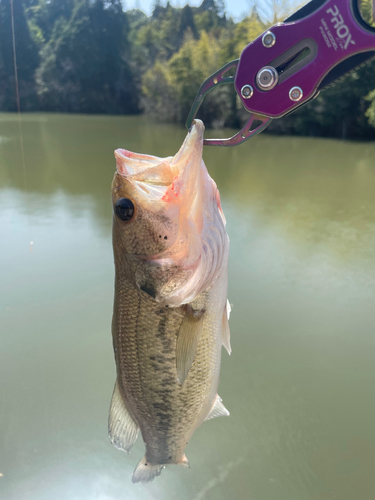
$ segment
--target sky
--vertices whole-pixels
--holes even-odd
[[[226,6],[226,11],[236,20],[242,19],[249,12],[251,8],[251,0],[228,0],[225,2]],[[142,10],[148,15],[152,14],[153,6],[156,0],[125,0],[124,4],[125,4],[126,9],[130,9],[138,7]],[[175,7],[180,7],[184,6],[188,2],[185,0],[170,0],[170,4]],[[202,0],[189,0],[189,6],[199,6],[202,2]],[[164,4],[167,2],[161,2]]]

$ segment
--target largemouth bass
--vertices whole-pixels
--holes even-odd
[[[112,183],[113,219],[113,242],[115,266],[115,293],[112,329],[117,375],[109,416],[109,435],[114,446],[129,453],[140,430],[146,447],[146,454],[137,465],[132,478],[133,482],[150,482],[168,464],[189,465],[184,450],[194,432],[206,419],[229,414],[217,394],[222,344],[230,354],[229,325],[229,304],[227,300],[227,272],[229,249],[229,239],[225,230],[225,221],[216,184],[209,175],[202,158],[204,125],[197,119],[193,124],[181,148],[174,157],[161,158],[134,153],[121,149],[115,151],[117,169]]]

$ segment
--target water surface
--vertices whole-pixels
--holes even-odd
[[[110,185],[114,170],[113,150],[118,147],[163,156],[175,154],[186,133],[176,126],[151,124],[143,117],[98,117],[36,114],[23,116],[26,176],[23,171],[17,116],[0,114],[0,497],[5,500],[117,500],[182,499],[195,500],[373,500],[375,496],[375,330],[375,144],[260,135],[238,148],[205,148],[204,159],[220,190],[231,243],[229,298],[233,306],[231,324],[233,354],[229,357],[224,351],[219,393],[232,416],[206,422],[195,433],[186,451],[192,468],[169,467],[150,485],[132,485],[130,475],[145,449],[140,438],[129,456],[114,449],[107,438],[107,417],[115,376],[110,330],[114,274],[111,241]]]

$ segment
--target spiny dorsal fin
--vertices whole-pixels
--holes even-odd
[[[222,343],[229,355],[231,354],[230,335],[229,320],[231,309],[231,307],[228,300],[227,301],[226,306],[225,306],[223,314],[222,325]]]
[[[140,482],[145,483],[151,482],[155,477],[160,476],[162,470],[165,466],[161,464],[152,465],[148,463],[145,455],[139,462],[133,474],[132,479],[132,483],[136,483]]]
[[[139,429],[137,425],[128,412],[123,401],[118,385],[117,380],[116,382],[111,403],[108,426],[110,440],[115,447],[128,453],[129,453],[135,441],[136,441]]]
[[[205,310],[195,311],[188,304],[184,317],[177,335],[176,352],[176,364],[178,379],[181,385],[184,383],[195,357],[197,346],[203,330],[203,319]]]
[[[230,414],[228,410],[225,407],[222,402],[222,399],[217,395],[212,408],[205,420],[209,420],[209,419],[221,416],[229,416]]]

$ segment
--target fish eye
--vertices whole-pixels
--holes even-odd
[[[135,209],[132,201],[126,198],[121,198],[119,199],[118,199],[115,205],[114,210],[117,217],[124,221],[128,221],[133,217]]]

